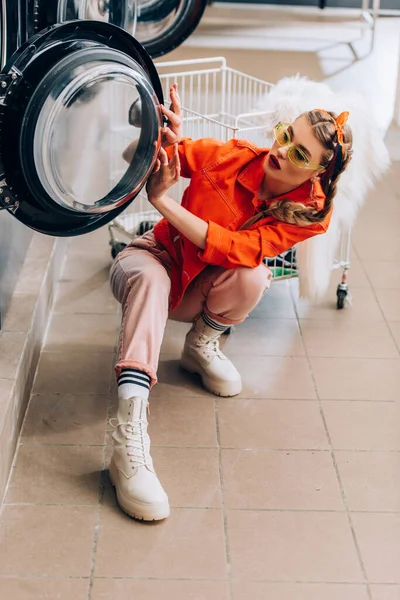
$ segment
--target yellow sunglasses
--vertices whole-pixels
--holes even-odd
[[[292,126],[288,123],[279,122],[275,127],[274,130],[275,139],[280,146],[288,146],[288,157],[291,161],[294,164],[300,168],[303,168],[320,171],[325,169],[326,167],[310,161],[302,149],[292,143],[289,129]]]

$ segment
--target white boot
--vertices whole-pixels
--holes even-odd
[[[118,503],[124,512],[134,518],[148,521],[165,519],[170,513],[168,498],[155,473],[152,459],[150,455],[150,439],[147,432],[147,412],[148,401],[138,397],[127,400],[119,400],[116,429],[113,434],[114,450],[109,469],[111,483],[115,486]]]
[[[196,320],[186,337],[180,363],[181,367],[187,371],[201,375],[203,385],[206,389],[216,395],[227,397],[239,394],[242,390],[242,383],[240,374],[229,359],[220,351],[218,339],[222,332],[217,331],[205,323],[201,315]]]

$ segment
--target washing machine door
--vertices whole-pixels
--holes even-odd
[[[117,25],[132,35],[135,34],[137,10],[137,0],[26,0],[27,4],[26,19],[27,38],[53,24],[79,19],[100,21]]]
[[[8,59],[19,46],[22,42],[21,37],[21,30],[19,26],[19,21],[18,4],[16,1],[10,2],[6,2],[6,0],[0,0],[0,68],[2,68]]]
[[[13,55],[0,74],[0,205],[29,227],[43,233],[60,236],[80,235],[99,227],[116,217],[135,198],[151,173],[160,145],[161,112],[159,104],[163,102],[161,85],[153,63],[141,46],[132,36],[115,26],[97,21],[75,21],[54,26],[32,38]],[[123,158],[124,148],[133,143],[135,150],[132,161],[129,165]],[[131,120],[132,106],[135,106],[135,122]]]
[[[151,57],[155,58],[170,52],[190,36],[199,23],[209,0],[137,0],[138,4],[137,11],[137,22],[135,35],[136,39],[142,43]]]

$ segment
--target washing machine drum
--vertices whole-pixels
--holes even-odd
[[[55,26],[35,36],[12,56],[0,74],[0,205],[29,227],[43,233],[60,236],[78,235],[96,229],[114,218],[135,198],[151,173],[159,149],[162,118],[159,104],[163,102],[161,84],[152,61],[139,43],[126,32],[115,26],[97,21],[75,21]],[[130,165],[124,160],[123,153],[129,144],[133,144],[134,155]],[[130,108],[134,105],[139,112],[132,124]]]

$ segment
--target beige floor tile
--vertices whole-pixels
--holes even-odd
[[[319,581],[361,583],[363,579],[346,515],[338,513],[306,512],[284,512],[228,511],[228,532],[231,554],[233,579],[243,580],[315,582]]]
[[[396,359],[333,358],[323,358],[311,357],[311,365],[315,378],[318,391],[321,399],[332,400],[361,400],[394,401],[400,398],[400,358]]]
[[[351,585],[341,584],[315,584],[287,583],[241,582],[233,582],[233,600],[368,600],[368,596],[366,586],[355,584]]]
[[[14,380],[4,379],[0,379],[0,412],[1,418],[4,416],[8,408],[9,398],[12,392],[14,384]]]
[[[111,249],[109,243],[109,233],[107,225],[100,228],[83,236],[74,237],[69,239],[68,254],[77,254],[81,259],[84,257],[94,255],[98,256],[100,255],[111,259]]]
[[[257,307],[251,312],[250,317],[254,318],[263,319],[267,318],[276,319],[282,319],[286,318],[291,319],[295,319],[296,315],[292,298],[290,292],[290,287],[287,281],[280,282],[274,282]]]
[[[225,502],[228,509],[333,510],[344,510],[338,483],[330,452],[298,451],[294,452],[282,451],[242,450],[222,450],[222,460]]]
[[[329,448],[318,403],[314,401],[288,400],[278,400],[218,399],[218,405],[220,440],[222,447],[245,448],[303,449],[325,449]]]
[[[54,313],[61,314],[69,314],[73,313],[88,314],[114,314],[119,310],[119,305],[113,296],[108,281],[103,282],[94,280],[89,282],[83,281],[68,281],[60,282],[57,287],[54,309]]]
[[[225,579],[227,575],[225,557],[224,534],[222,513],[218,510],[196,509],[173,509],[171,516],[166,521],[150,524],[135,521],[124,515],[117,508],[102,506],[95,573],[95,577],[119,577],[185,579]]]
[[[25,444],[33,443],[48,444],[66,444],[99,445],[104,444],[107,412],[107,408],[110,401],[110,396],[97,394],[90,395],[80,394],[41,394],[31,396],[20,440]]]
[[[99,490],[103,448],[99,446],[92,447],[86,446],[78,446],[22,445],[19,449],[5,501],[7,503],[63,504],[80,505],[97,505],[99,501]]]
[[[0,578],[0,597],[6,600],[43,600],[47,599],[68,600],[87,600],[89,591],[89,579],[73,579],[69,578],[59,579],[42,578],[38,579],[28,578],[23,577],[14,579]]]
[[[20,361],[22,352],[26,341],[26,333],[6,332],[0,332],[0,378],[7,379],[13,379],[15,378]]]
[[[385,290],[377,290],[376,292],[379,303],[382,309],[383,313],[385,317],[388,321],[400,321],[400,290],[392,290],[387,289]]]
[[[119,329],[120,319],[117,314],[111,315],[104,314],[104,315],[89,314],[79,315],[75,314],[62,315],[54,314],[51,319],[48,328],[45,342],[43,347],[45,351],[62,351],[67,347],[69,352],[84,352],[88,349],[97,353],[113,353],[115,349]]]
[[[374,188],[370,193],[366,203],[361,212],[362,216],[367,215],[374,215],[377,211],[377,205],[376,201],[379,197],[379,211],[388,214],[392,213],[396,214],[400,214],[400,201],[397,195],[395,184],[391,175],[390,170],[381,180],[377,182]]]
[[[400,600],[400,586],[392,585],[370,585],[372,600]]]
[[[178,580],[180,581],[145,579],[146,580],[95,579],[94,582],[92,600],[131,600],[209,600],[229,600],[228,584],[221,581],[192,581]]]
[[[234,364],[242,376],[243,386],[241,397],[247,398],[300,399],[315,399],[315,391],[307,360],[300,357],[287,357],[234,356]]]
[[[376,299],[373,290],[367,287],[353,288],[351,285],[351,278],[349,282],[352,304],[346,307],[342,310],[337,310],[336,305],[336,287],[328,294],[326,298],[319,303],[314,305],[305,300],[300,300],[296,299],[296,305],[298,314],[301,319],[326,320],[341,324],[346,323],[361,322],[382,321],[384,320],[382,312]]]
[[[149,431],[153,446],[168,446],[217,447],[217,442],[215,418],[214,398],[210,397],[194,398],[187,398],[180,395],[175,397],[158,396],[150,399]]]
[[[400,583],[400,514],[396,513],[352,513],[351,517],[368,578],[371,583]]]
[[[400,290],[400,257],[392,257],[392,260],[387,261],[367,260],[363,260],[363,265],[374,288],[378,290],[390,289],[395,290]]]
[[[171,509],[180,508],[221,508],[221,497],[218,453],[216,449],[172,448],[165,448],[153,447],[151,453],[158,476],[168,496]],[[107,477],[105,485],[104,498],[104,504],[111,507],[117,507],[115,490]],[[108,446],[108,453],[110,459],[112,454],[112,447]]]
[[[371,321],[367,328],[363,322],[333,322],[325,320],[301,320],[301,326],[304,342],[309,356],[318,357],[328,357],[379,358],[397,358],[399,354],[386,323]]]
[[[389,322],[388,324],[391,332],[398,347],[400,348],[400,321],[396,322]]]
[[[176,355],[164,354],[160,358],[159,366],[157,375],[158,377],[158,384],[152,390],[151,395],[151,399],[160,397],[167,398],[179,396],[191,398],[200,396],[205,397],[205,396],[212,397],[212,395],[203,388],[199,378],[195,375],[191,375],[180,369]]]
[[[96,353],[94,348],[88,346],[87,351],[78,353],[65,348],[63,352],[42,352],[39,362],[37,375],[34,383],[33,392],[43,394],[53,393],[62,394],[109,394],[114,355],[103,353]]]
[[[297,320],[293,319],[249,319],[243,323],[235,327],[233,334],[221,337],[221,347],[226,354],[230,356],[242,355],[269,356],[304,356],[304,349],[298,325]]]
[[[2,324],[2,332],[22,332],[26,333],[30,328],[32,317],[37,301],[37,294],[33,293],[25,293],[13,292],[12,300],[6,314],[2,315],[3,319]]]
[[[182,323],[170,320],[168,320],[161,348],[161,354],[173,355],[177,358],[179,358],[181,354],[184,345],[185,337],[191,327],[191,323]]]
[[[88,577],[90,573],[92,548],[97,507],[37,506],[4,506],[0,520],[0,576],[17,576]]]
[[[349,450],[400,450],[399,414],[399,409],[396,403],[382,402],[343,402],[325,401],[322,405],[334,449]]]
[[[218,450],[214,449],[174,448],[153,448],[152,455],[158,473],[168,494],[170,505],[176,507],[221,508],[221,502]]]
[[[95,284],[108,282],[110,269],[112,262],[112,258],[94,254],[86,255],[83,260],[81,253],[68,253],[66,259],[61,281],[85,281],[85,287],[89,288]]]
[[[336,451],[335,454],[349,509],[353,511],[400,511],[400,453],[366,452],[346,452]]]
[[[272,398],[311,399],[315,398],[314,387],[306,358],[290,357],[235,356],[231,358],[242,376],[243,386],[242,397],[251,398]],[[182,371],[179,367],[179,362],[169,355],[162,355],[158,371],[159,383],[152,391],[152,398],[161,396],[168,397],[177,395],[189,397],[196,396],[212,396],[201,385],[200,378],[196,375],[192,375]]]
[[[353,243],[357,250],[358,256],[363,260],[367,259],[374,260],[392,260],[398,258],[400,251],[400,239],[398,235],[400,224],[400,215],[392,212],[387,213],[380,211],[370,212],[363,211],[358,219],[353,236]],[[370,231],[374,231],[374,237],[372,244]]]

